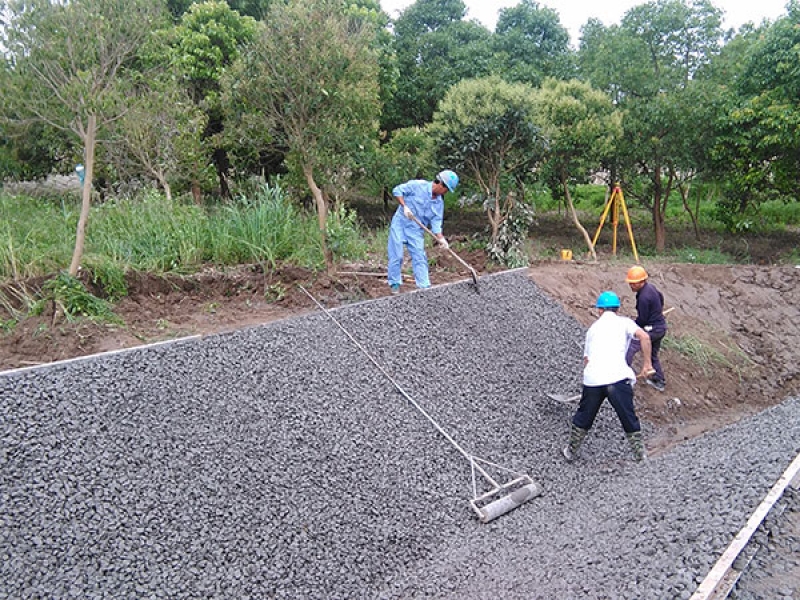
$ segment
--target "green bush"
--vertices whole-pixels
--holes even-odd
[[[501,225],[495,242],[489,241],[486,247],[487,254],[491,260],[511,268],[526,266],[529,261],[524,249],[530,227],[534,220],[534,212],[531,206],[521,202],[517,202]]]
[[[605,205],[607,188],[605,185],[585,184],[577,184],[572,195],[575,206],[587,210],[593,210],[602,209]]]
[[[66,271],[62,271],[54,278],[46,282],[43,287],[45,294],[60,306],[69,320],[79,317],[93,318],[104,321],[122,324],[121,319],[113,313],[109,303],[91,294],[85,287],[81,281],[70,275]]]
[[[777,200],[770,200],[761,204],[759,212],[767,225],[793,225],[795,226],[800,225],[800,202],[795,200],[791,201]]]
[[[87,257],[83,262],[85,268],[88,272],[92,283],[102,289],[107,298],[113,302],[128,295],[128,291],[124,269],[117,264],[107,259],[91,257]]]
[[[359,224],[356,212],[347,208],[344,204],[339,204],[329,213],[326,225],[327,229],[327,239],[329,247],[335,257],[341,259],[356,259],[361,258],[366,254],[367,246],[364,235]]]

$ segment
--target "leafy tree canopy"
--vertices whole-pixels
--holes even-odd
[[[219,79],[224,71],[238,56],[242,46],[252,40],[255,35],[255,21],[249,17],[243,17],[229,6],[226,2],[210,0],[205,2],[192,4],[172,34],[173,57],[187,81],[189,89],[197,101],[217,92]]]
[[[450,86],[464,79],[489,74],[492,54],[490,45],[491,33],[484,27],[476,23],[463,21],[466,9],[462,0],[419,0],[405,11],[395,23],[397,59],[399,74],[397,93],[388,101],[384,122],[387,129],[392,129],[429,123],[439,101]]]
[[[570,40],[568,31],[561,25],[557,12],[550,8],[541,7],[533,0],[522,0],[517,6],[500,10],[493,42],[494,58],[499,67],[499,71],[506,80],[526,82],[538,86],[545,77],[567,78],[575,74],[573,56],[569,44]]]
[[[243,16],[248,16],[258,20],[262,20],[268,12],[271,4],[273,0],[228,0],[227,3],[231,9]],[[171,13],[176,19],[180,19],[186,12],[190,10],[191,6],[198,2],[195,0],[167,0],[167,5]]]

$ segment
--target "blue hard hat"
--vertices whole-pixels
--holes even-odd
[[[455,172],[451,170],[443,170],[437,175],[437,179],[441,182],[447,187],[450,192],[454,192],[459,183],[459,179]]]
[[[619,298],[615,292],[611,291],[604,291],[599,295],[596,303],[596,307],[600,309],[619,308],[620,306],[620,302]]]

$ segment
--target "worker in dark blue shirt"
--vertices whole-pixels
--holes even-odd
[[[663,370],[658,356],[660,349],[661,343],[667,331],[666,321],[663,313],[664,305],[663,295],[653,284],[648,281],[648,275],[644,268],[638,265],[629,269],[626,280],[632,291],[636,293],[636,305],[637,315],[635,323],[649,334],[651,341],[651,361],[655,374],[645,381],[659,391],[664,391],[666,382]],[[627,363],[631,365],[635,355],[642,349],[638,339],[633,339],[629,347],[626,356]]]

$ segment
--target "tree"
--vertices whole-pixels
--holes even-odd
[[[206,115],[206,128],[203,137],[210,150],[210,158],[217,172],[221,197],[227,198],[231,195],[228,181],[230,162],[224,136],[224,114],[222,105],[220,80],[224,72],[239,57],[241,48],[254,38],[257,22],[250,17],[243,17],[224,1],[208,1],[191,5],[174,31],[170,32],[168,42],[172,49],[171,61],[177,65],[189,94]]]
[[[707,0],[697,0],[690,5],[683,0],[659,0],[637,6],[627,12],[619,26],[606,29],[594,22],[587,23],[581,43],[581,63],[590,82],[613,95],[623,112],[623,139],[618,156],[621,179],[629,189],[633,188],[631,195],[651,210],[657,251],[665,249],[666,234],[664,215],[675,181],[675,166],[686,153],[686,142],[702,143],[704,136],[697,133],[697,123],[691,123],[681,117],[696,110],[683,101],[703,96],[689,94],[685,91],[702,77],[703,71],[718,52],[721,38],[721,13]],[[678,129],[677,124],[685,124],[685,129]]]
[[[185,93],[170,80],[171,79],[151,81],[141,87],[136,88],[128,98],[128,109],[120,119],[114,123],[106,146],[110,160],[114,163],[119,174],[129,177],[144,176],[155,180],[168,199],[172,199],[172,184],[182,181],[187,187],[198,178],[207,163],[202,146],[202,135],[206,125],[206,117]]]
[[[251,17],[257,20],[261,20],[265,17],[273,0],[226,0],[229,7],[241,15]],[[180,19],[190,9],[192,5],[197,3],[196,0],[166,0],[169,10],[175,18]]]
[[[550,8],[542,7],[533,0],[522,0],[518,5],[500,10],[499,16],[492,44],[495,54],[494,60],[498,66],[497,70],[507,81],[528,83],[538,87],[546,76],[560,79],[567,79],[576,75],[573,52],[570,48],[569,32],[561,25],[557,12]]]
[[[85,171],[81,211],[77,227],[75,247],[69,269],[71,276],[77,273],[82,257],[89,214],[97,138],[100,131],[124,112],[124,72],[135,57],[138,49],[153,29],[158,27],[165,13],[162,5],[151,0],[75,0],[67,4],[51,0],[21,0],[8,3],[3,43],[10,66],[9,86],[3,93],[15,120],[20,123],[37,121],[77,136],[83,145]]]
[[[338,0],[295,0],[273,10],[261,26],[253,43],[224,80],[224,88],[230,99],[228,103],[242,114],[261,115],[272,138],[271,143],[287,149],[287,161],[305,180],[313,197],[327,266],[333,270],[333,259],[326,242],[328,203],[318,180],[323,169],[340,161],[347,163],[348,157],[361,144],[366,144],[377,135],[378,101],[378,71],[374,43],[374,32],[367,21],[347,16]]]
[[[591,172],[598,170],[607,158],[613,153],[622,131],[621,115],[615,108],[607,95],[585,83],[574,80],[563,82],[548,78],[537,93],[535,100],[535,119],[547,141],[547,150],[543,164],[543,169],[552,189],[554,197],[564,196],[573,222],[584,238],[592,258],[596,260],[596,252],[590,236],[580,222],[570,192],[570,182],[586,180]]]
[[[514,208],[514,190],[519,182],[527,178],[543,153],[542,140],[533,122],[533,88],[523,83],[512,84],[493,76],[480,79],[462,81],[451,88],[444,97],[429,129],[436,142],[441,163],[460,172],[477,184],[485,199],[485,207],[491,230],[491,243],[496,244],[501,226]]]
[[[740,65],[728,87],[728,104],[717,124],[716,139],[713,148],[714,165],[718,176],[726,182],[729,201],[722,206],[727,212],[726,225],[735,227],[735,221],[750,208],[755,208],[760,201],[771,198],[796,199],[798,194],[797,174],[800,169],[800,74],[800,30],[797,25],[800,18],[800,4],[796,0],[788,4],[788,15],[748,36],[746,48],[736,56]]]
[[[467,9],[462,0],[418,0],[410,5],[395,22],[395,37],[399,75],[397,91],[385,107],[382,123],[389,130],[413,126],[423,126],[430,122],[439,101],[450,87],[463,79],[480,77],[489,74],[492,60],[491,33],[484,27],[476,23],[463,21]]]

